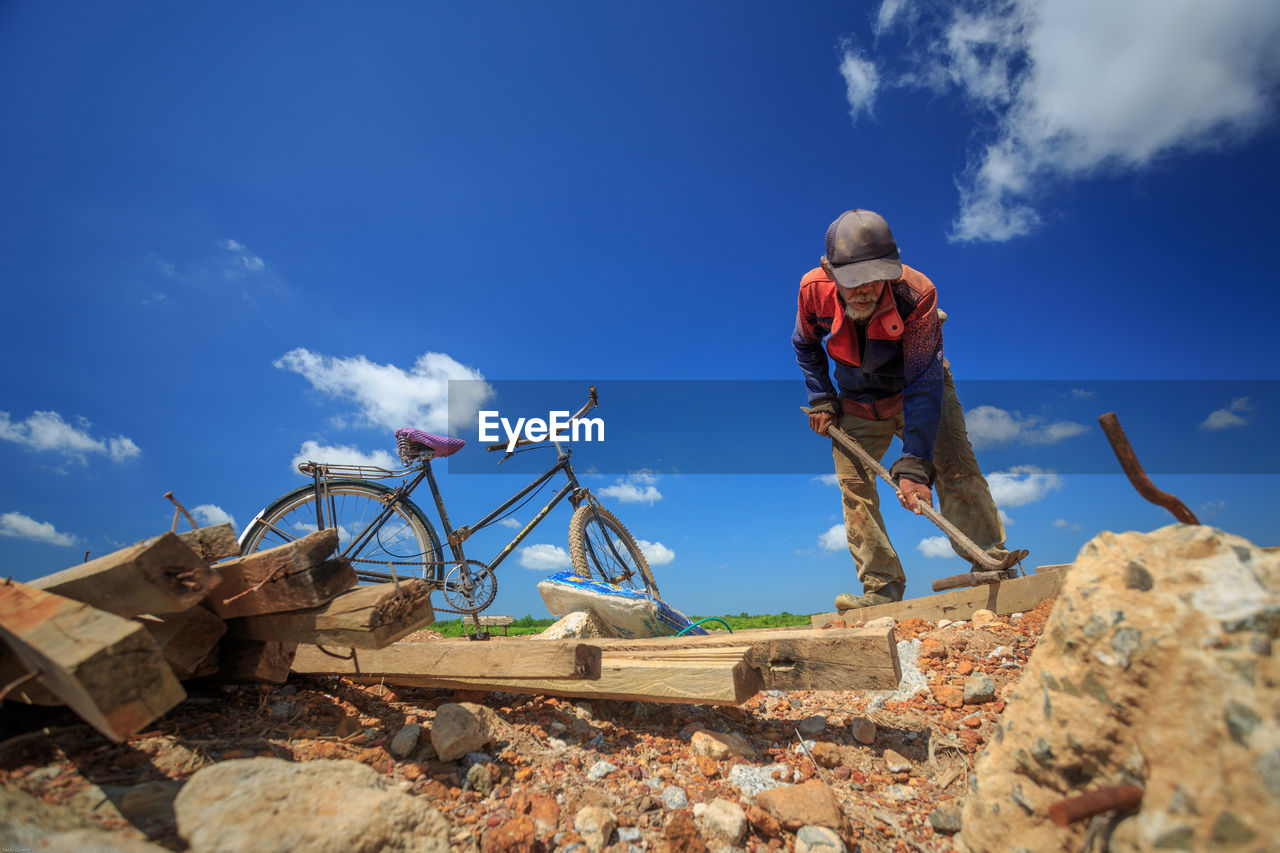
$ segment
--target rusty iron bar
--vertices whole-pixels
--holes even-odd
[[[173,491],[167,491],[163,497],[171,501],[175,507],[175,512],[173,522],[171,526],[171,532],[176,532],[177,525],[180,515],[185,516],[193,529],[198,529],[198,525],[194,519],[186,509],[174,496]]]
[[[1050,818],[1055,825],[1064,827],[1071,823],[1111,811],[1129,811],[1137,809],[1141,804],[1144,793],[1143,788],[1132,785],[1120,785],[1094,789],[1078,795],[1064,799],[1050,805],[1048,812]]]
[[[1108,412],[1097,418],[1115,454],[1130,482],[1143,498],[1170,511],[1177,520],[1185,524],[1199,525],[1198,519],[1179,498],[1156,487],[1145,473],[1114,412]]]

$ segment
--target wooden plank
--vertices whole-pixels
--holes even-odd
[[[833,622],[841,622],[848,625],[890,615],[899,620],[916,617],[931,621],[943,619],[968,620],[976,610],[987,609],[999,614],[1029,611],[1042,601],[1056,595],[1065,576],[1068,566],[1040,566],[1034,574],[995,584],[954,590],[930,596],[836,613],[823,613],[812,615],[811,620],[814,629]]]
[[[223,619],[315,607],[326,603],[339,593],[356,585],[355,573],[347,560],[342,559],[324,560],[338,548],[338,532],[333,529],[325,529],[281,546],[224,562],[217,567],[224,581],[218,590],[206,602]]]
[[[366,683],[382,681],[397,685],[608,699],[694,704],[742,704],[762,689],[758,674],[744,659],[749,646],[707,649],[677,649],[646,657],[632,657],[628,652],[606,655],[601,663],[600,678],[585,680],[490,677],[438,677],[409,675],[356,677],[352,679]]]
[[[430,600],[431,588],[424,580],[412,579],[394,583],[358,587],[342,593],[321,607],[295,611],[246,617],[234,620],[228,625],[231,636],[264,641],[273,640],[378,650],[435,620]]]
[[[479,624],[483,626],[510,626],[515,621],[515,617],[510,615],[478,615],[477,618]]]
[[[896,688],[902,677],[892,628],[859,628],[837,630],[792,630],[760,629],[732,632],[716,632],[708,635],[645,639],[591,639],[610,658],[624,651],[637,658],[677,649],[710,649],[720,647],[747,646],[746,664],[758,672],[763,689],[794,690],[875,690]]]
[[[196,677],[202,663],[217,646],[220,639],[228,630],[224,621],[212,612],[199,605],[177,613],[138,617],[140,621],[156,641],[175,675],[182,680]]]
[[[184,699],[186,694],[146,629],[136,622],[25,584],[10,581],[0,584],[0,635],[27,670],[38,670],[45,685],[101,733],[118,743],[141,729]]]
[[[32,587],[71,599],[120,616],[134,616],[146,613],[173,612],[185,609],[197,603],[220,583],[219,573],[214,570],[174,533],[167,532],[115,552],[31,582]]]
[[[178,533],[178,537],[206,562],[211,563],[230,557],[239,556],[240,550],[236,535],[229,522]]]
[[[394,677],[428,676],[441,678],[500,677],[508,679],[594,679],[600,676],[601,650],[584,641],[534,644],[514,640],[495,639],[488,641],[435,641],[420,643],[400,643],[378,650],[329,649],[329,651],[353,655],[351,659],[338,658],[312,645],[301,645],[293,664],[293,672],[314,675],[352,675],[366,673],[384,676],[391,682]]]
[[[260,641],[230,638],[223,638],[219,644],[220,652],[218,676],[225,679],[260,683],[281,684],[287,680],[298,645],[290,642]]]

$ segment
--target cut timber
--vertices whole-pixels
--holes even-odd
[[[405,683],[396,679],[410,677],[534,679],[545,680],[599,678],[601,670],[601,650],[584,641],[568,641],[557,643],[530,644],[516,640],[494,640],[483,642],[441,640],[421,643],[400,643],[378,650],[340,650],[345,657],[340,658],[312,645],[300,646],[293,665],[294,672],[313,675],[347,675],[368,674],[384,677],[390,683]]]
[[[435,620],[430,600],[431,587],[423,580],[411,579],[402,582],[359,587],[340,594],[328,603],[317,608],[246,617],[232,621],[229,625],[231,636],[264,641],[273,640],[378,650]]]
[[[210,563],[229,557],[237,556],[240,552],[239,545],[235,532],[229,522],[178,533],[178,537],[196,552],[205,562]]]
[[[369,682],[383,681],[397,685],[608,699],[698,704],[741,704],[761,690],[759,675],[745,661],[749,646],[704,649],[676,649],[634,657],[628,652],[606,654],[601,661],[600,678],[593,680],[514,678],[505,676],[469,677],[417,676],[407,675],[354,677],[356,681]],[[507,645],[507,641],[491,641],[496,646]],[[555,646],[565,644],[557,642],[542,645]]]
[[[28,705],[55,706],[65,706],[65,702],[45,686],[38,673],[28,669],[8,648],[4,642],[0,641],[0,691],[10,688],[1,696],[4,700]]]
[[[184,680],[196,677],[201,663],[217,646],[220,639],[226,632],[226,624],[215,614],[200,605],[177,613],[137,617],[157,642],[166,660],[178,678]]]
[[[185,693],[145,628],[136,622],[33,587],[11,581],[0,584],[0,635],[27,671],[38,671],[44,684],[89,723],[117,743],[140,730],[185,698]]]
[[[811,617],[813,627],[819,628],[832,622],[850,624],[856,621],[867,621],[885,616],[892,616],[899,620],[916,617],[935,622],[941,619],[968,620],[976,610],[987,609],[999,614],[1029,611],[1042,601],[1057,594],[1069,565],[1040,566],[1034,574],[999,583],[955,590],[921,598],[834,613],[815,614]]]
[[[219,584],[220,575],[175,534],[167,532],[156,537],[32,582],[33,587],[91,605],[97,609],[124,616],[184,610],[197,603]]]
[[[220,643],[219,676],[226,679],[276,684],[283,683],[287,680],[297,647],[297,643],[285,642],[265,642],[228,638],[224,638]]]
[[[623,654],[639,659],[674,649],[710,649],[724,647],[748,646],[745,663],[757,672],[763,689],[794,690],[879,690],[896,688],[901,680],[901,672],[892,628],[860,628],[844,630],[792,630],[760,629],[692,636],[635,640],[619,639],[592,639],[609,660]]]
[[[356,585],[355,572],[345,559],[324,560],[338,548],[338,532],[331,528],[310,534],[296,541],[218,564],[224,582],[207,603],[223,619],[315,607],[326,603],[340,592]]]

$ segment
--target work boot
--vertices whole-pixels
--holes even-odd
[[[868,592],[860,596],[854,596],[849,593],[842,593],[835,598],[835,606],[837,610],[842,611],[901,601],[904,593],[904,584],[900,582],[893,582],[873,591]]]

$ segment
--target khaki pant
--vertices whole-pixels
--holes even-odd
[[[956,393],[950,369],[945,371],[942,411],[933,459],[937,472],[934,486],[942,515],[988,554],[1000,560],[1009,553],[1004,547],[1005,530],[967,437],[962,408]],[[833,457],[841,491],[848,546],[865,592],[872,592],[890,583],[906,581],[898,555],[889,540],[879,506],[876,475],[859,460],[848,456],[833,440]],[[843,414],[838,425],[876,459],[882,459],[895,435],[902,436],[903,418],[901,412],[888,420],[874,421]],[[953,550],[967,561],[973,562],[952,543]]]

